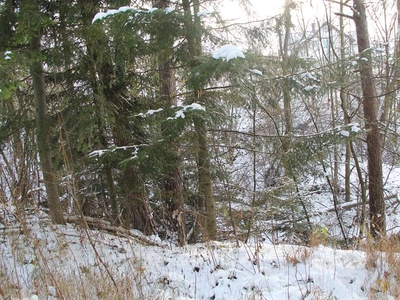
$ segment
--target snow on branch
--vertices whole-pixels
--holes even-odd
[[[199,11],[197,14],[198,17],[206,16],[212,14],[211,12],[207,10],[202,10],[204,11]]]
[[[262,71],[261,71],[257,69],[249,69],[250,72],[254,74],[262,76],[263,75]]]
[[[144,113],[140,113],[134,116],[138,117],[142,117],[144,118],[152,115],[159,112],[163,111],[163,109],[161,108],[159,108],[155,110],[148,110],[148,111]]]
[[[103,149],[92,151],[93,152],[89,153],[89,157],[95,157],[99,158],[103,156],[105,154],[113,153],[119,150],[123,150],[124,151],[132,149],[132,155],[130,159],[134,159],[137,158],[138,153],[139,149],[139,146],[135,145],[130,146],[112,147],[108,149]],[[142,146],[144,145],[139,145]]]
[[[102,20],[102,19],[115,14],[128,11],[133,11],[139,13],[144,13],[144,12],[148,13],[152,13],[160,9],[156,8],[150,8],[146,11],[142,10],[138,10],[134,8],[127,6],[123,6],[118,9],[112,9],[108,10],[105,12],[100,12],[96,14],[92,20],[92,24],[98,20]],[[172,7],[168,7],[164,9],[164,13],[168,14],[176,10]]]
[[[185,117],[185,112],[189,110],[198,110],[205,111],[205,108],[201,105],[197,103],[194,103],[189,105],[183,106],[182,106],[180,110],[179,110],[175,113],[175,117],[168,117],[167,120],[174,120],[180,118],[184,119]]]
[[[215,59],[222,59],[222,60],[227,62],[232,59],[239,58],[245,58],[245,56],[242,51],[237,48],[236,46],[229,44],[225,45],[224,45],[216,50],[212,53],[212,57]]]

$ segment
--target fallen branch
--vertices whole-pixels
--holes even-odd
[[[363,203],[361,202],[356,202],[358,203],[353,203],[345,205],[343,205],[339,208],[342,210],[347,210],[353,208],[354,208],[361,205]],[[399,200],[397,194],[393,195],[390,195],[385,197],[384,200],[386,201],[392,199],[396,199],[396,203],[399,203]],[[328,209],[324,212],[334,212],[335,210],[335,208],[331,208],[329,209]],[[369,204],[369,201],[367,201],[366,204]]]
[[[164,248],[167,247],[163,244],[155,241],[145,236],[136,233],[132,231],[125,228],[112,225],[110,222],[104,220],[91,217],[85,216],[85,220],[90,227],[104,230],[115,233],[121,235],[125,237],[130,237],[143,243],[152,246],[156,246]],[[82,223],[82,216],[65,216],[66,222],[81,225]]]

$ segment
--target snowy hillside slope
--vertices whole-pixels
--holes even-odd
[[[370,299],[398,299],[400,293],[396,280],[400,258],[396,254],[386,255],[376,251],[337,250],[319,245],[308,247],[289,245],[272,245],[266,242],[257,241],[237,247],[231,242],[220,242],[192,245],[180,248],[163,243],[162,246],[150,246],[131,237],[116,236],[99,230],[86,231],[78,226],[69,224],[65,226],[53,226],[45,216],[30,216],[26,224],[0,231],[0,292],[5,299]]]

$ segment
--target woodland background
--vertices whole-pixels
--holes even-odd
[[[386,235],[385,200],[397,200],[397,192],[385,190],[385,183],[391,171],[399,167],[399,110],[398,101],[399,79],[399,1],[318,1],[318,18],[304,17],[305,1],[286,0],[277,14],[262,20],[247,22],[223,19],[217,9],[223,1],[124,1],[77,1],[5,0],[0,3],[0,173],[0,199],[3,212],[2,223],[6,223],[10,213],[21,217],[29,211],[38,209],[48,211],[53,223],[63,224],[75,216],[84,216],[110,222],[113,226],[139,230],[147,235],[157,235],[180,245],[202,241],[233,239],[238,242],[261,236],[275,242],[308,243],[311,233],[327,232],[345,246],[357,237],[381,237]],[[212,57],[221,46],[233,44],[243,57]],[[321,193],[327,197],[329,205],[324,211],[316,207],[315,195]],[[325,212],[334,212],[334,220],[328,224],[319,223],[315,217]],[[243,12],[251,13],[250,3],[242,1]],[[108,11],[108,16],[93,20],[97,13]]]

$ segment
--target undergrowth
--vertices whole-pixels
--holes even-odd
[[[77,225],[53,226],[48,219],[34,215],[28,216],[0,231],[0,296],[4,299],[148,299],[189,299],[180,294],[182,290],[175,278],[166,273],[161,275],[155,281],[151,267],[142,257],[147,253],[145,244],[138,250],[138,241],[122,236],[115,236],[104,239],[105,232],[93,230]],[[317,249],[327,246],[332,247],[332,241],[327,233],[321,228],[311,233],[309,246],[289,246],[281,253],[275,248],[276,257],[270,266],[265,266],[262,260],[263,253],[262,242],[256,241],[240,245],[249,258],[247,267],[256,277],[260,275],[266,281],[260,284],[268,284],[268,270],[276,268],[278,270],[287,269],[288,274],[294,274],[302,299],[335,299],[333,293],[326,293],[321,286],[316,285],[312,276],[313,262],[319,259]],[[368,299],[400,299],[400,241],[398,237],[393,236],[379,242],[366,241],[358,244],[368,275],[361,288]],[[239,261],[238,253],[235,246],[222,246],[216,247],[211,243],[198,246],[206,249],[207,257],[203,258],[205,263],[211,267],[211,272],[228,271],[231,261]],[[249,288],[248,297],[239,299],[267,299],[260,286],[255,284]],[[225,280],[237,280],[238,274],[233,270]],[[193,265],[194,276],[202,271],[200,265]],[[196,283],[192,288],[192,298],[196,299]],[[292,299],[288,289],[285,299]],[[118,257],[119,261],[113,261],[111,254]],[[337,250],[329,248],[333,256]],[[166,259],[164,263],[166,266],[171,261]],[[185,247],[180,250],[173,251],[185,251]]]

